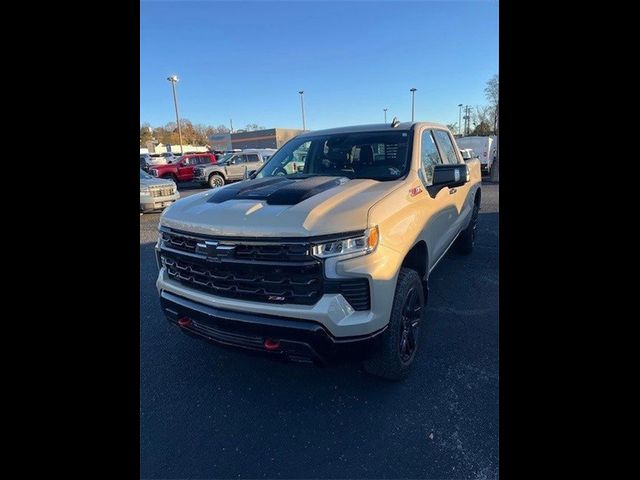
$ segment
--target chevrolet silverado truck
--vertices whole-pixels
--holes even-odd
[[[156,283],[164,315],[185,333],[220,344],[252,350],[293,361],[324,364],[346,359],[363,361],[366,372],[395,381],[407,376],[418,352],[420,324],[425,321],[425,306],[428,296],[429,275],[454,243],[463,254],[473,250],[481,198],[481,177],[479,160],[464,162],[451,132],[443,125],[420,122],[401,123],[395,120],[390,124],[378,124],[308,132],[291,139],[249,179],[180,199],[160,216],[156,255],[160,273]],[[302,168],[291,168],[302,156],[306,159]]]
[[[256,170],[275,153],[276,149],[247,149],[240,152],[233,152],[225,155],[220,158],[216,165],[199,166],[194,169],[194,181],[213,188],[221,187],[230,182],[242,180],[245,178],[245,172],[250,172]]]
[[[175,182],[191,182],[194,178],[194,167],[214,164],[218,161],[213,153],[194,153],[180,156],[175,162],[163,165],[151,165],[148,171],[152,176],[159,178],[169,179]]]

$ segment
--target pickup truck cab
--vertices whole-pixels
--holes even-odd
[[[245,173],[257,170],[278,150],[274,149],[246,149],[241,151],[228,153],[221,157],[215,165],[199,166],[194,171],[194,180],[202,184],[214,188],[223,186],[228,183],[245,179]]]
[[[476,160],[464,162],[451,132],[443,125],[423,122],[394,122],[307,132],[287,141],[251,179],[182,198],[163,212],[159,222],[159,237],[156,247],[159,275],[156,283],[164,315],[186,334],[298,362],[330,363],[344,358],[363,360],[366,372],[396,381],[407,375],[418,351],[420,326],[424,320],[431,272],[454,243],[462,254],[473,251],[481,197],[480,163]]]
[[[189,154],[179,157],[175,163],[153,166],[149,167],[149,173],[153,176],[159,178],[170,179],[176,182],[186,182],[194,180],[194,166],[211,165],[217,162],[215,155],[212,153],[196,153],[194,154]]]

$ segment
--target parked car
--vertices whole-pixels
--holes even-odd
[[[148,154],[140,154],[140,169],[145,170],[143,171],[148,172],[148,168],[151,160],[151,156]]]
[[[198,153],[196,154],[184,155],[178,158],[176,162],[170,164],[153,166],[149,168],[149,173],[153,176],[159,178],[166,178],[171,179],[175,182],[186,182],[194,180],[194,167],[198,165],[212,165],[217,163],[215,155],[211,153]]]
[[[457,139],[457,143],[460,148],[470,148],[477,154],[481,164],[481,169],[482,173],[489,175],[495,158],[494,151],[494,138],[489,136],[469,136],[467,137],[462,137]]]
[[[163,152],[165,153],[150,154],[151,160],[149,165],[164,165],[177,162],[178,156],[171,152]]]
[[[276,152],[276,149],[246,149],[239,152],[226,154],[219,159],[216,165],[201,166],[194,169],[194,180],[204,185],[208,185],[212,188],[221,187],[228,183],[245,179],[245,173],[256,170]]]
[[[369,125],[308,132],[289,140],[251,179],[182,199],[167,209],[159,220],[160,234],[156,248],[159,271],[157,286],[164,315],[185,333],[216,342],[273,355],[290,361],[330,363],[342,358],[361,358],[367,372],[389,379],[403,379],[414,362],[419,343],[418,331],[425,313],[430,274],[454,243],[461,253],[470,253],[474,246],[481,196],[480,161],[464,162],[451,132],[444,126],[432,123],[395,121],[390,124]],[[302,157],[305,161],[301,172],[289,167]]]
[[[140,211],[144,213],[152,211],[160,210],[170,205],[180,197],[176,184],[172,180],[157,179],[140,169]]]

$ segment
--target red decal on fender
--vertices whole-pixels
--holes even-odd
[[[415,196],[419,194],[423,191],[421,187],[419,186],[409,189],[410,196]]]

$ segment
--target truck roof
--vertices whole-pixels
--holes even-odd
[[[446,126],[437,123],[425,122],[401,122],[396,128],[392,127],[390,123],[370,124],[350,126],[321,130],[310,131],[299,135],[299,137],[303,137],[321,135],[330,134],[375,131],[409,130],[413,126],[423,126],[437,128],[446,128]]]

